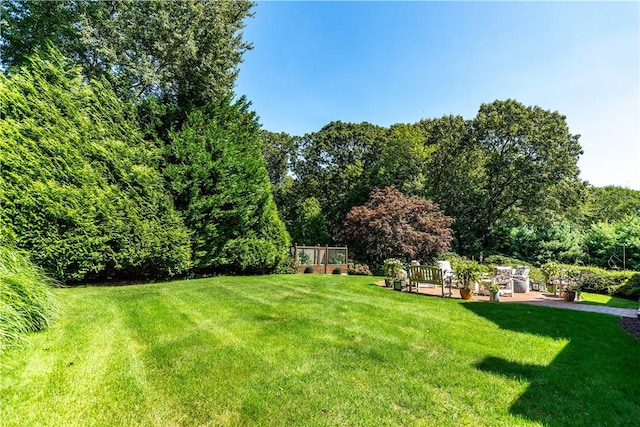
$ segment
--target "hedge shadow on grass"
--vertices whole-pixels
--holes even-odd
[[[640,389],[637,383],[637,362],[640,357],[640,345],[617,326],[617,318],[613,316],[552,308],[511,304],[465,303],[464,307],[498,325],[497,334],[501,329],[569,341],[551,363],[532,364],[522,363],[498,356],[488,356],[475,365],[480,371],[529,382],[528,389],[511,404],[510,413],[549,426],[618,425],[633,425],[640,417]]]

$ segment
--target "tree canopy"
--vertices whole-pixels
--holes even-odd
[[[292,207],[311,196],[317,198],[334,242],[339,243],[343,222],[352,207],[363,204],[369,192],[392,184],[408,195],[435,201],[449,216],[454,218],[454,248],[462,253],[471,254],[486,250],[502,250],[507,248],[511,229],[523,223],[541,227],[560,221],[571,212],[576,216],[577,207],[584,195],[585,185],[579,180],[577,162],[582,152],[577,136],[570,134],[564,116],[538,107],[528,107],[512,99],[481,105],[477,115],[472,121],[458,116],[447,116],[437,119],[424,119],[414,124],[395,124],[387,128],[365,123],[332,122],[317,132],[300,137],[279,136],[280,140],[289,138],[296,141],[291,170],[294,181],[280,187],[280,208],[287,224],[294,224],[296,210]],[[277,148],[271,139],[263,139],[263,144]]]
[[[366,254],[363,260],[377,266],[381,266],[385,258],[393,258],[426,260],[449,250],[452,237],[451,225],[453,220],[445,215],[435,203],[419,198],[408,198],[391,186],[383,189],[375,189],[371,192],[369,201],[365,205],[353,207],[347,215],[341,237],[351,249],[361,254]]]
[[[41,1],[36,0],[8,0],[3,4],[2,63],[9,67],[22,65],[36,48],[44,48],[50,41],[82,67],[84,77],[88,79],[107,77],[121,96],[153,96],[174,101],[181,105],[200,105],[230,93],[233,89],[243,53],[252,46],[241,39],[244,19],[250,16],[253,3],[247,0],[227,1],[157,1],[111,0],[86,1],[82,0]]]
[[[577,136],[570,134],[565,117],[556,112],[552,112],[536,107],[527,107],[513,100],[505,100],[482,105],[472,124],[472,137],[483,155],[483,177],[480,189],[481,196],[476,200],[480,221],[473,225],[478,227],[476,231],[485,244],[501,221],[508,221],[518,214],[535,215],[540,213],[540,209],[556,204],[563,207],[565,194],[558,198],[559,189],[565,183],[575,184],[579,182],[579,172],[577,161],[582,152]]]
[[[354,124],[337,121],[330,123],[317,132],[308,134],[297,140],[297,154],[293,158],[293,173],[301,185],[295,197],[301,200],[311,197],[316,197],[320,203],[330,235],[335,238],[340,232],[343,220],[351,207],[365,202],[372,187],[372,177],[376,160],[382,147],[384,128],[367,123]]]
[[[594,221],[604,221],[615,222],[620,221],[631,215],[640,216],[640,191],[633,190],[626,188],[612,186],[600,187],[591,187],[585,196],[584,213],[588,218]]]

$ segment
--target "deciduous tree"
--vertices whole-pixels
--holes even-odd
[[[473,202],[477,220],[469,225],[483,246],[490,246],[504,223],[517,222],[519,214],[531,219],[544,214],[547,209],[559,210],[577,203],[577,198],[570,193],[581,189],[577,162],[582,150],[578,141],[579,136],[570,134],[566,118],[557,112],[553,112],[537,107],[528,107],[514,100],[505,100],[482,105],[472,124],[472,143],[482,154],[482,166],[479,184],[480,197]]]
[[[299,185],[296,194],[306,197],[316,197],[320,203],[327,225],[330,236],[335,239],[339,235],[344,218],[351,207],[364,203],[369,193],[374,187],[372,178],[376,172],[375,166],[379,160],[385,132],[385,128],[367,123],[344,123],[339,121],[330,123],[317,132],[305,135],[298,142],[298,154],[293,165],[293,170]]]
[[[101,0],[95,1],[73,0],[50,1],[28,0],[8,0],[3,4],[2,61],[5,66],[20,65],[35,48],[43,48],[51,41],[82,66],[85,78],[91,79],[106,75],[121,95],[138,97],[152,95],[171,100],[183,106],[191,104],[202,105],[232,91],[243,54],[251,46],[242,40],[242,30],[245,18],[251,16],[252,2],[245,0],[232,1],[196,0],[175,1]]]
[[[381,268],[384,260],[388,258],[415,259],[426,260],[450,249],[452,237],[451,225],[454,220],[444,214],[434,202],[418,198],[408,198],[392,186],[381,189],[376,189],[371,192],[370,199],[365,205],[353,207],[346,217],[342,238],[350,247],[350,252],[360,260]]]
[[[604,187],[590,187],[588,190],[588,196],[585,208],[588,210],[587,214],[590,220],[595,222],[604,221],[614,222],[619,221],[630,215],[640,216],[640,191],[634,190],[628,188],[612,186]]]
[[[311,197],[304,200],[304,201],[297,211],[297,214],[294,220],[291,232],[291,237],[294,243],[310,245],[326,245],[329,241],[329,236],[326,225],[324,215],[323,217],[319,202],[315,197]]]

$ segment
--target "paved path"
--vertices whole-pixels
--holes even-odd
[[[637,309],[628,309],[604,306],[582,304],[562,301],[558,300],[559,301],[530,300],[532,301],[513,301],[520,303],[560,308],[607,314],[623,317],[636,318],[637,316]]]
[[[595,313],[611,314],[615,316],[626,317],[632,317],[634,318],[638,316],[638,311],[632,308],[626,308],[608,307],[605,305],[599,305],[577,304],[573,302],[559,301],[548,301],[534,300],[532,301],[514,301],[522,304],[543,305],[547,307],[565,308],[571,310],[588,311]]]
[[[501,302],[513,302],[567,309],[607,314],[623,317],[637,318],[637,309],[629,309],[605,306],[603,305],[595,305],[573,302],[568,302],[558,296],[551,293],[544,292],[531,291],[527,293],[514,293],[512,297],[506,296],[501,298]]]

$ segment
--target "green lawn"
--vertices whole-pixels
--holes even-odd
[[[613,307],[624,308],[631,308],[636,309],[640,306],[640,302],[636,301],[604,295],[592,293],[583,292],[581,295],[581,299],[580,303],[584,304],[595,305],[601,305]]]
[[[466,302],[396,292],[373,285],[375,278],[338,276],[298,275],[290,276],[228,277],[124,287],[60,289],[57,293],[62,301],[60,320],[48,331],[32,335],[30,345],[5,352],[0,359],[0,425],[5,426],[53,425],[57,426],[290,425],[311,426],[334,425],[420,425],[483,426],[542,425],[546,426],[635,425],[640,419],[640,342],[619,328],[614,316],[525,305]]]

